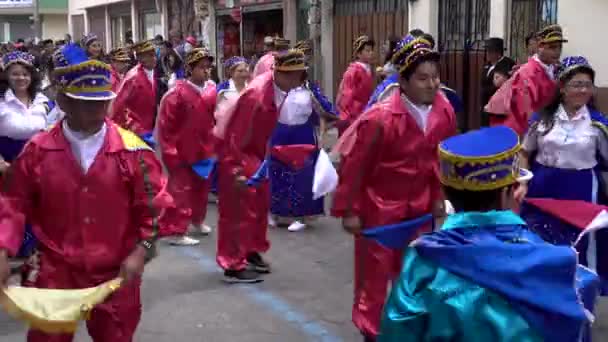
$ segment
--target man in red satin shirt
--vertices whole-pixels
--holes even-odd
[[[340,180],[335,195],[332,211],[332,216],[341,217],[344,229],[355,236],[355,265],[353,321],[367,341],[374,341],[378,333],[381,314],[389,282],[397,276],[401,265],[401,255],[361,236],[360,231],[373,227],[397,223],[433,212],[440,217],[445,213],[438,175],[438,143],[456,133],[456,120],[452,106],[440,90],[439,65],[439,54],[431,49],[431,45],[427,40],[407,35],[400,44],[394,60],[398,61],[400,91],[396,91],[384,101],[377,103],[365,112],[342,136],[335,149],[343,158],[339,172]]]
[[[54,289],[79,289],[93,287],[118,277],[123,279],[122,286],[105,302],[95,307],[87,324],[89,333],[95,342],[131,342],[141,315],[140,286],[145,261],[154,255],[158,217],[162,210],[173,205],[171,196],[167,194],[161,167],[152,150],[134,134],[121,128],[106,118],[109,103],[116,95],[111,91],[110,66],[98,60],[87,60],[84,50],[73,44],[63,48],[58,55],[54,81],[59,85],[58,101],[67,117],[51,129],[34,136],[11,166],[3,195],[10,212],[0,220],[0,286],[6,285],[8,262],[7,257],[16,253],[23,238],[25,222],[31,222],[38,244],[24,282],[26,286]],[[71,334],[49,335],[38,330],[29,330],[27,342],[68,342],[74,340]]]

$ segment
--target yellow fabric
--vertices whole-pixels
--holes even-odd
[[[32,328],[48,333],[71,333],[76,331],[79,321],[87,319],[90,312],[95,306],[101,303],[111,294],[121,287],[122,279],[118,278],[93,288],[70,290],[47,289],[31,288],[16,286],[8,287],[0,292],[0,305],[7,313],[16,318],[24,321]]]
[[[122,139],[124,145],[127,150],[131,151],[146,150],[153,151],[141,138],[134,133],[117,126],[120,135]]]

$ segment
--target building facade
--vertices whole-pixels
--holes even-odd
[[[20,39],[29,39],[34,38],[35,33],[33,23],[33,17],[34,9],[32,0],[0,0],[0,41],[4,42],[13,41]],[[63,39],[68,30],[67,20],[68,12],[68,0],[39,0],[39,8],[41,28],[41,38],[48,39]]]

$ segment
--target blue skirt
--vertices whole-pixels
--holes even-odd
[[[600,186],[598,177],[593,169],[577,170],[572,170],[547,167],[534,162],[531,169],[535,176],[530,180],[527,198],[548,198],[566,200],[580,200],[594,203],[598,203],[598,190]],[[571,226],[552,216],[548,215],[533,207],[524,203],[521,208],[521,216],[526,222],[531,230],[535,232],[547,242],[557,245],[573,245],[581,231],[579,228]],[[608,231],[602,230],[588,234],[575,246],[579,254],[579,263],[594,269],[602,279],[602,294],[608,294]],[[593,243],[592,250],[589,250],[590,239]]]
[[[316,162],[318,151],[311,154],[302,167],[296,169],[271,156],[270,161],[269,172],[271,195],[271,213],[276,216],[293,218],[320,215],[324,214],[324,198],[313,199],[312,189]],[[290,145],[318,145],[312,116],[308,123],[297,125],[286,125],[278,122],[271,139],[271,147]]]

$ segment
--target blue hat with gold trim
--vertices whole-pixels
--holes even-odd
[[[518,135],[512,130],[504,125],[473,131],[452,137],[442,142],[439,147],[440,171],[440,179],[443,185],[459,190],[474,191],[488,191],[502,188],[517,182],[527,181],[532,178],[532,173],[525,169],[520,168],[518,154],[521,147]]]
[[[76,44],[69,44],[56,52],[53,57],[55,68],[53,75],[53,79],[59,87],[59,91],[70,97],[75,99],[97,101],[105,101],[113,99],[116,95],[111,89],[111,67],[107,64],[95,59],[89,59],[84,49]]]

